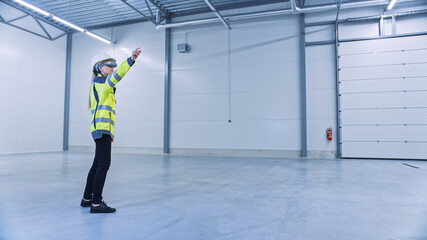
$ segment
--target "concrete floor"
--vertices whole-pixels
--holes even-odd
[[[117,212],[112,214],[90,214],[88,209],[79,207],[87,173],[93,158],[92,153],[62,152],[28,154],[0,155],[0,240],[7,240],[78,240],[92,239],[107,240],[157,239],[168,240],[205,240],[296,239],[310,240],[314,239],[365,240],[393,239],[414,240],[427,239],[427,161],[384,160],[289,159],[253,158],[158,156],[113,154],[112,166],[109,173],[104,191],[104,199],[112,206],[117,208]],[[401,163],[410,164],[420,168],[406,166]]]

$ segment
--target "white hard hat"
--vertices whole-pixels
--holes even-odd
[[[93,57],[91,63],[93,72],[96,73],[99,71],[98,68],[99,66],[106,65],[112,67],[117,67],[117,64],[115,59],[104,53],[102,53]],[[99,63],[103,63],[102,65]]]

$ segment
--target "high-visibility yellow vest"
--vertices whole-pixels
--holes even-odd
[[[91,93],[90,100],[91,98],[91,132],[94,140],[102,137],[103,134],[107,134],[114,138],[114,130],[116,118],[116,109],[115,90],[115,86],[124,76],[130,69],[134,62],[132,62],[131,58],[129,58],[121,64],[113,73],[107,76],[100,74],[92,80]]]

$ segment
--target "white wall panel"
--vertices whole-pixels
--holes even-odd
[[[90,84],[92,75],[85,74],[87,75],[83,78],[71,77],[72,80],[70,84],[70,92],[71,92],[73,96],[73,100],[78,101],[86,101],[86,109],[87,109],[89,97],[89,93],[91,85]]]
[[[301,136],[300,132],[301,126],[299,118],[298,120],[286,120],[276,121],[272,120],[264,121],[245,121],[239,122],[237,121],[233,124],[228,136],[231,141],[230,146],[237,149],[256,149],[279,150],[301,150]]]
[[[93,146],[94,143],[90,133],[90,112],[87,107],[88,97],[91,78],[91,68],[90,63],[93,56],[100,53],[106,53],[116,58],[119,64],[127,59],[134,48],[141,47],[142,53],[135,64],[117,86],[116,96],[117,104],[117,120],[115,132],[115,146],[150,147],[160,148],[163,144],[160,140],[163,134],[163,120],[164,62],[164,30],[158,30],[150,23],[141,23],[112,28],[107,28],[94,31],[103,36],[110,36],[118,42],[114,45],[109,45],[80,33],[74,34],[73,38],[71,88],[70,117],[70,136],[69,145],[74,146]]]
[[[143,97],[141,98],[123,98],[117,101],[117,111],[116,109],[117,117],[117,121],[121,121],[144,122],[149,122],[153,121],[158,122],[163,122],[163,97]]]
[[[45,151],[62,151],[63,129],[65,68],[66,36],[54,41],[50,41],[0,23],[0,64],[8,71],[3,71],[0,80],[0,101],[6,103],[3,110],[5,117],[0,118],[0,153],[36,152]]]
[[[298,55],[299,51],[297,47],[299,42],[299,36],[297,35],[286,36],[276,35],[269,36],[255,37],[240,41],[236,40],[231,42],[232,48],[231,60],[232,64],[240,65],[247,64],[277,63],[278,62],[294,62],[299,59]],[[279,48],[282,51],[278,51]]]
[[[163,144],[163,135],[161,134],[163,131],[163,123],[159,121],[135,121],[131,122],[123,121],[122,122],[120,118],[117,123],[115,132],[116,138],[114,142],[114,146],[121,147],[132,147],[155,148],[160,148]]]
[[[217,43],[212,43],[190,44],[191,48],[191,54],[181,54],[175,53],[176,48],[173,49],[172,58],[176,59],[176,63],[174,62],[172,69],[174,70],[191,69],[195,69],[200,68],[205,69],[209,68],[209,62],[214,61],[220,63],[214,67],[221,66],[227,66],[227,60],[226,55],[228,51],[225,50],[227,46],[226,42],[219,42]],[[225,49],[222,51],[218,51],[218,49]],[[176,44],[172,44],[172,46],[176,46]]]
[[[335,128],[336,124],[336,119],[330,118],[325,119],[308,119],[307,122],[308,129],[307,134],[307,143],[309,151],[319,151],[333,153],[329,155],[334,156],[337,149],[337,133]],[[327,141],[326,129],[330,127],[333,129],[333,141]]]
[[[278,121],[257,121],[234,121],[231,124],[225,121],[220,121],[202,122],[198,121],[192,122],[189,121],[183,122],[174,121],[171,126],[173,130],[171,133],[171,148],[189,148],[212,149],[228,149],[281,150],[297,150],[301,148],[300,144],[301,140],[300,135],[300,120]]]
[[[179,95],[171,97],[171,107],[172,105],[171,114],[171,121],[222,121],[220,120],[226,121],[228,116],[228,94],[201,94],[199,95]]]
[[[374,37],[378,36],[379,32],[378,27],[378,23],[374,22],[362,22],[364,23],[359,23],[341,24],[339,27],[339,38],[342,39],[358,38],[369,37]]]
[[[75,146],[93,146],[94,144],[90,131],[91,131],[89,114],[86,115],[89,117],[87,117],[85,122],[81,121],[70,121],[69,126],[70,129],[69,134],[69,141],[70,145]],[[71,113],[71,108],[70,111]]]
[[[419,16],[408,17],[400,19],[396,22],[396,32],[399,34],[411,33],[418,32],[426,32],[427,30],[427,19],[426,17],[422,15],[417,15]]]
[[[306,48],[306,84],[307,90],[307,145],[308,151],[318,151],[337,152],[337,146],[336,111],[336,87],[334,45],[323,45],[321,46],[311,46]],[[328,142],[326,135],[326,129],[330,127],[333,129],[333,140]]]
[[[306,30],[306,42],[322,41],[335,40],[335,25],[324,25],[322,26],[318,26],[306,27],[305,32]]]
[[[162,93],[164,84],[164,72],[149,72],[137,71],[128,72],[126,76],[128,78],[135,79],[132,81],[124,81],[119,83],[121,88],[116,90],[116,97],[119,99],[127,98],[150,97],[162,97]]]
[[[18,105],[18,119],[17,140],[18,141],[17,148],[17,152],[33,152],[38,150],[39,146],[38,141],[34,141],[33,137],[41,134],[39,126],[41,122],[41,116],[40,112],[41,108],[41,95],[37,92],[35,92],[33,87],[29,88],[25,86],[26,82],[32,80],[28,78],[20,82],[20,87],[19,91],[20,95]],[[36,71],[34,73],[37,75],[41,74]]]
[[[335,65],[335,61],[331,59],[325,59],[323,60],[307,60],[306,65],[306,76],[307,86],[306,86],[308,90],[313,89],[336,89]],[[307,55],[312,53],[306,53]]]
[[[336,116],[336,89],[314,89],[312,90],[307,90],[307,119],[315,119],[319,120],[324,119],[330,119]],[[324,130],[326,130],[326,126]]]
[[[88,96],[87,96],[89,91],[87,91],[86,95],[86,99],[80,100],[74,100],[72,105],[71,103],[70,106],[70,112],[74,113],[72,114],[70,114],[69,121],[72,122],[86,122],[91,120],[90,111],[89,107],[88,106]]]
[[[229,32],[222,27],[209,30],[195,26],[176,29],[172,30],[172,65],[171,138],[171,148],[194,149],[233,149],[272,150],[300,150],[300,140],[299,57],[299,37],[298,18],[294,16],[277,16],[269,18],[233,21],[233,30]],[[187,42],[191,47],[190,53],[181,54],[176,51],[176,44]],[[231,123],[227,122],[231,116]]]
[[[300,119],[299,104],[300,100],[299,95],[299,91],[279,91],[275,92],[265,92],[243,93],[234,93],[232,96],[232,120],[267,120],[271,119],[282,120],[293,120]]]
[[[0,23],[0,66],[7,66],[7,71],[2,71],[2,77],[0,79],[1,88],[0,89],[0,100],[4,103],[9,103],[2,106],[2,111],[8,116],[0,117],[0,123],[1,134],[0,143],[0,153],[11,152],[17,152],[17,139],[16,132],[19,127],[18,122],[18,112],[20,77],[20,56],[21,42],[22,34],[21,36],[17,30]]]
[[[173,31],[171,43],[171,58],[173,59],[172,70],[194,69],[199,68],[206,69],[211,67],[210,62],[218,62],[212,67],[227,66],[228,62],[227,54],[228,52],[228,33],[224,30],[215,28],[209,31],[204,30],[198,31],[189,31],[188,33],[180,31],[177,32]],[[184,54],[178,53],[176,49],[178,43],[185,43],[185,36],[187,36],[187,41],[191,48],[190,53]]]
[[[292,15],[284,15],[280,16],[275,16],[263,18],[258,18],[239,20],[233,21],[233,26],[231,38],[234,39],[245,39],[263,36],[268,37],[265,39],[271,39],[272,36],[279,35],[283,37],[291,38],[296,35],[297,36],[299,35],[294,33],[299,29],[298,26],[299,18]]]
[[[318,12],[309,14],[305,14],[306,23],[318,22],[329,21],[335,20],[336,14],[336,10],[330,10],[332,11]]]
[[[268,91],[297,91],[300,89],[300,85],[298,81],[299,76],[299,72],[294,70],[299,68],[299,63],[295,61],[283,63],[284,62],[275,63],[255,64],[238,66],[234,66],[231,72],[231,88],[233,92],[245,92]]]
[[[228,67],[212,67],[211,68],[195,69],[180,70],[176,70],[171,73],[171,79],[173,79],[172,85],[173,93],[177,95],[205,94],[224,93],[228,93]]]

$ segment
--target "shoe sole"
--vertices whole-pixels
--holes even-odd
[[[102,211],[93,211],[91,208],[90,213],[113,213],[117,211],[106,212]]]

